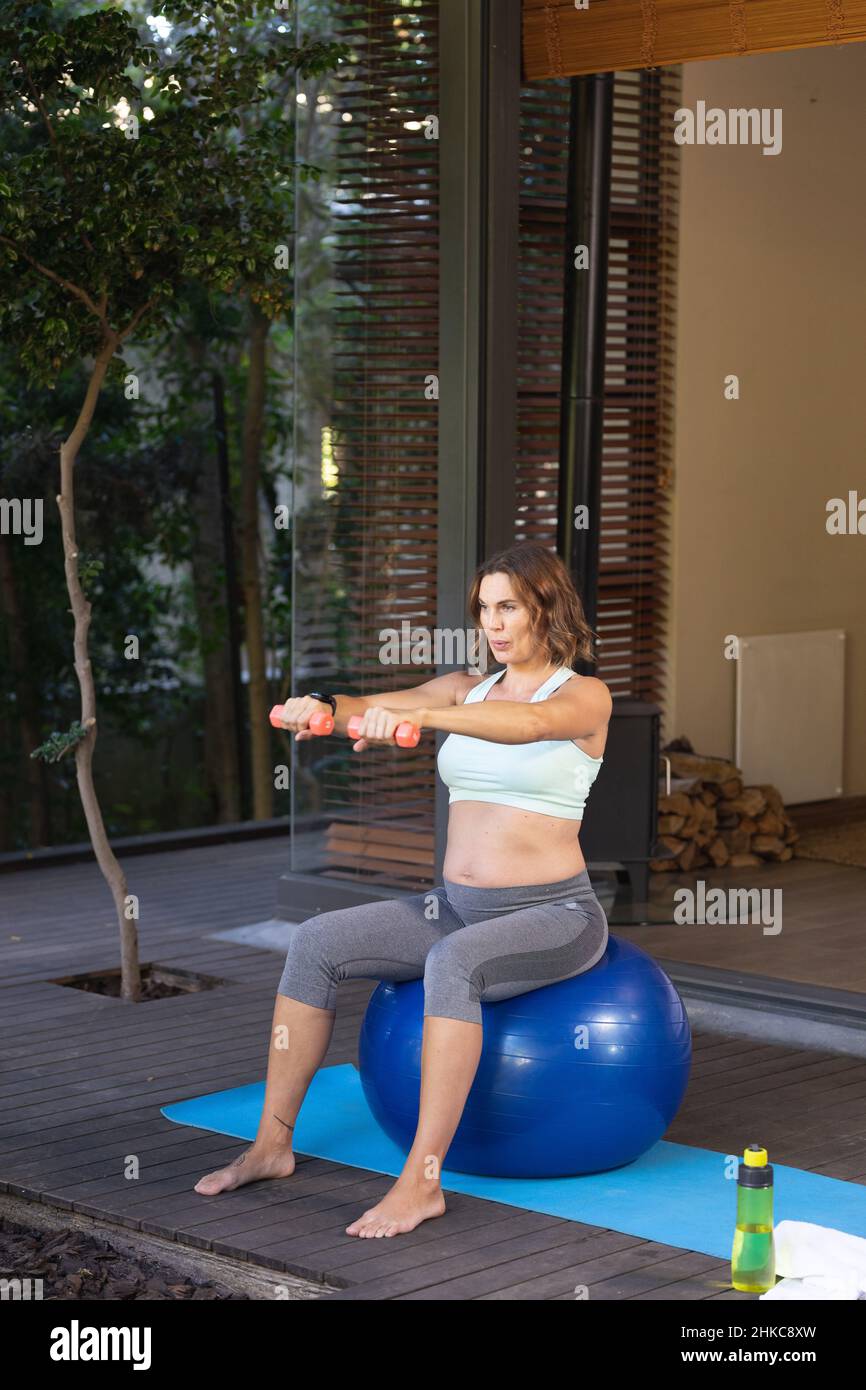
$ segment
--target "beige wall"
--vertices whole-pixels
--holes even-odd
[[[844,794],[866,794],[866,535],[829,537],[825,529],[827,501],[854,488],[866,494],[866,43],[682,65],[682,107],[782,107],[782,153],[766,157],[759,146],[682,146],[680,221],[669,707],[662,737],[686,734],[699,751],[734,756],[735,668],[722,654],[726,634],[746,635],[840,627],[847,631]],[[740,379],[740,401],[724,400],[722,379],[734,372]],[[820,742],[830,731],[804,726],[803,739]]]

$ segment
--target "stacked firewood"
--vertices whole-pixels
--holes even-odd
[[[671,763],[671,777],[680,780],[677,788],[659,798],[658,844],[671,856],[650,861],[650,869],[659,872],[686,871],[706,865],[740,867],[757,866],[766,861],[786,861],[793,857],[799,834],[785,810],[780,792],[772,785],[744,786],[741,773],[733,763],[688,752],[665,752]]]

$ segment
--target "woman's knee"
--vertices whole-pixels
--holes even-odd
[[[336,987],[339,981],[335,955],[340,930],[345,924],[344,909],[315,914],[294,926],[277,992],[323,1008],[335,1008]]]
[[[426,953],[424,973],[425,979],[434,977],[442,973],[449,974],[459,973],[467,968],[463,961],[457,932],[436,941]]]
[[[427,954],[424,973],[424,1014],[480,1023],[482,1019],[480,1000],[479,982],[454,935],[437,941]]]
[[[325,911],[313,915],[296,924],[290,945],[300,950],[319,952],[338,951],[342,942],[348,943],[355,939],[362,928],[361,914],[356,906]]]

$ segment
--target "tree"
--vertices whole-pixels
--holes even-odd
[[[266,551],[260,531],[261,495],[267,480],[265,466],[268,436],[268,393],[273,323],[280,316],[267,312],[268,291],[252,285],[246,302],[235,316],[227,297],[222,306],[213,295],[209,310],[211,321],[209,333],[200,314],[190,314],[180,325],[190,354],[202,367],[213,361],[213,347],[220,335],[227,344],[232,336],[225,331],[232,316],[238,318],[234,346],[242,350],[243,402],[239,412],[237,446],[239,473],[237,493],[241,604],[248,675],[249,759],[253,819],[268,819],[273,813],[273,770],[271,762],[271,732],[266,715],[271,704],[268,681],[268,610],[271,602],[264,583]],[[286,131],[285,108],[294,109],[295,72],[273,73],[258,102],[240,109],[235,137],[240,144],[269,135],[275,168],[292,160],[294,152],[282,133]],[[230,47],[241,53],[262,52],[291,18],[284,5],[276,17],[271,9],[230,32]],[[202,53],[201,44],[208,45],[206,36],[184,51],[183,62],[212,68],[225,44],[218,22],[209,42],[211,54]],[[294,191],[286,178],[278,178],[269,192],[272,199],[284,202],[287,225],[291,218]],[[216,727],[225,728],[231,702],[222,698],[222,710],[208,710],[206,718]],[[211,631],[206,642],[211,667],[219,663],[219,645]],[[206,502],[200,513],[204,530],[215,530]],[[222,738],[221,780],[226,783],[227,742]],[[300,170],[318,177],[319,170],[305,159]],[[172,34],[156,41],[163,48],[176,37]],[[205,467],[215,461],[205,451],[202,456]],[[288,266],[289,244],[283,248],[284,263]],[[210,567],[206,564],[197,568],[204,578]],[[214,626],[212,616],[205,621],[208,631]],[[197,402],[197,411],[201,416],[202,402]]]
[[[183,0],[166,0],[156,12],[177,29],[178,41],[163,55],[141,37],[128,15],[116,8],[53,7],[47,0],[0,0],[0,328],[31,377],[48,385],[70,361],[85,360],[90,376],[77,416],[60,448],[59,494],[66,584],[73,618],[74,663],[81,697],[81,717],[42,748],[46,757],[64,756],[74,750],[78,788],[94,853],[114,900],[121,936],[121,996],[134,1001],[140,994],[137,905],[109,842],[92,777],[97,723],[96,687],[87,644],[93,609],[82,582],[76,527],[75,471],[106,381],[123,381],[133,401],[137,387],[122,356],[126,344],[149,339],[169,324],[179,295],[192,281],[210,291],[243,293],[267,320],[287,314],[292,304],[288,268],[277,249],[287,245],[285,139],[280,120],[258,128],[242,141],[234,137],[243,110],[255,108],[287,71],[314,73],[340,60],[340,46],[317,41],[295,48],[285,12],[250,0],[225,0],[207,17]],[[232,36],[252,24],[273,28],[273,41],[260,48],[232,42]]]
[[[50,500],[56,492],[57,453],[86,388],[86,368],[77,363],[59,376],[53,389],[22,379],[13,353],[0,342],[0,502],[26,498],[43,506],[41,544],[22,544],[15,535],[0,533],[0,718],[5,716],[0,738],[0,849],[35,847],[83,837],[88,833],[79,808],[69,804],[65,759],[49,767],[29,755],[45,735],[47,721],[69,719],[76,710],[77,680],[68,653],[68,604],[58,603],[65,584],[60,516]],[[123,741],[144,741],[150,746],[149,809],[139,808],[143,816],[151,815],[160,766],[159,748],[189,709],[189,696],[179,675],[191,642],[181,645],[174,612],[184,593],[160,564],[163,536],[175,517],[182,523],[188,514],[184,470],[154,446],[154,425],[142,405],[133,413],[120,385],[102,389],[98,430],[88,441],[88,467],[81,472],[76,489],[76,528],[86,576],[85,589],[99,611],[90,635],[91,658],[100,675],[101,732],[109,728]],[[146,673],[118,647],[116,632],[125,632],[132,612],[142,652],[147,652]],[[114,796],[106,812],[109,827],[137,809]],[[156,827],[135,821],[126,832]],[[176,786],[178,773],[173,765],[167,773]]]

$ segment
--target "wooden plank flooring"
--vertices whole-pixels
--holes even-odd
[[[765,863],[761,869],[725,869],[703,868],[690,874],[652,874],[649,901],[655,908],[673,909],[675,889],[685,887],[694,891],[699,878],[710,888],[780,890],[782,929],[776,935],[765,934],[760,923],[675,925],[671,912],[668,925],[615,926],[614,931],[660,958],[866,994],[866,870],[822,861],[795,859],[783,864]]]
[[[244,1142],[176,1126],[158,1114],[163,1103],[262,1079],[282,955],[212,938],[207,933],[272,917],[276,880],[286,863],[286,843],[268,839],[143,856],[130,862],[130,891],[140,895],[142,959],[209,973],[226,982],[212,991],[133,1006],[48,983],[51,976],[116,965],[118,942],[111,901],[96,868],[82,863],[0,876],[0,1049],[4,1063],[0,1081],[0,1184],[13,1193],[322,1282],[335,1300],[565,1300],[585,1285],[591,1299],[752,1300],[730,1288],[728,1262],[601,1228],[450,1193],[445,1216],[393,1241],[363,1242],[344,1235],[344,1227],[387,1190],[392,1178],[301,1155],[294,1178],[207,1199],[191,1190],[198,1177],[240,1153]],[[866,1185],[866,1060],[697,1032],[690,1092],[666,1139],[729,1153],[757,1139],[769,1148],[771,1159]],[[373,983],[357,980],[342,987],[328,1065],[355,1061],[358,1025]],[[809,873],[804,900],[820,901],[830,922],[831,880]],[[640,942],[662,956],[676,957],[662,928],[645,928]],[[129,1154],[141,1164],[136,1180],[123,1176]],[[754,968],[771,974],[766,956]]]

